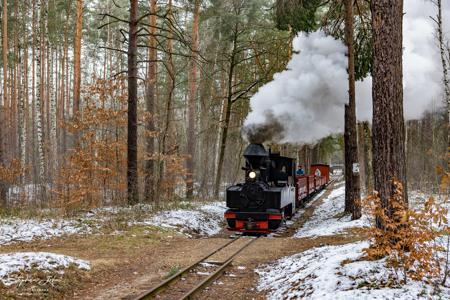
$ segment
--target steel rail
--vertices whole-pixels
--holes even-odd
[[[181,270],[177,273],[168,278],[150,290],[143,293],[133,299],[138,300],[150,299],[158,293],[162,291],[177,279],[190,270],[205,260],[236,241],[242,237],[239,236],[221,246],[190,265]]]
[[[192,299],[193,296],[199,292],[207,285],[221,275],[225,270],[231,263],[235,257],[254,242],[259,238],[254,238],[238,250],[221,265],[220,268],[213,272],[213,273],[203,280],[196,286],[180,298],[182,300],[188,299]]]

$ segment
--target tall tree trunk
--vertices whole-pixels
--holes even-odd
[[[23,131],[20,135],[22,140],[21,151],[21,165],[25,167],[28,163],[27,155],[29,152],[29,148],[28,146],[30,133],[29,135],[29,81],[28,58],[28,49],[29,45],[27,39],[25,39],[24,44],[24,52],[23,81],[23,93],[21,97],[21,101],[23,113],[22,118],[18,120],[20,125]],[[28,31],[26,22],[23,25],[23,33],[28,37]],[[24,6],[23,12],[24,18],[27,13],[28,15],[28,10]],[[22,179],[22,184],[26,180],[23,176]]]
[[[365,164],[364,168],[366,172],[365,182],[366,192],[368,194],[372,193],[373,189],[373,172],[371,160],[372,160],[372,139],[370,126],[368,121],[366,121],[362,123],[363,131],[363,140],[364,138],[363,145],[363,160]]]
[[[4,166],[5,162],[5,156],[4,133],[5,133],[3,129],[7,127],[2,125],[7,124],[5,109],[8,103],[8,70],[7,55],[8,51],[7,22],[7,18],[8,14],[7,9],[7,0],[3,0],[2,25],[2,46],[3,68],[3,101],[2,106],[0,112],[0,119],[3,123],[0,127],[0,165]],[[0,209],[6,208],[7,202],[7,187],[6,183],[0,180]]]
[[[38,22],[36,29],[37,42],[36,57],[35,56],[36,64],[36,76],[37,74],[36,82],[37,86],[36,101],[35,100],[36,108],[36,134],[37,138],[38,160],[38,181],[43,184],[45,176],[45,158],[44,147],[43,124],[42,97],[44,82],[42,73],[43,41],[42,11],[43,11],[40,1],[38,0],[37,2]]]
[[[443,76],[444,94],[445,98],[444,100],[447,107],[447,143],[448,151],[450,151],[450,81],[448,71],[449,73],[447,62],[445,50],[445,44],[442,25],[443,27],[442,6],[442,0],[436,0],[436,5],[438,9],[437,20],[436,19],[437,26],[438,40],[439,44],[440,54],[443,71]]]
[[[165,116],[160,145],[159,172],[156,195],[160,196],[161,186],[163,183],[163,179],[165,175],[165,156],[167,153],[167,139],[169,134],[171,121],[172,117],[172,110],[173,94],[175,87],[175,78],[173,58],[173,43],[172,22],[170,22],[168,30],[167,53],[167,61],[166,66],[168,78],[168,82],[166,86],[167,90],[167,96],[165,108]],[[168,5],[168,18],[173,22],[172,4],[172,0],[169,0]],[[167,197],[168,192],[166,189],[165,193]]]
[[[127,149],[127,166],[128,203],[131,204],[139,203],[138,182],[137,146],[137,103],[138,99],[137,94],[137,78],[138,74],[137,63],[137,51],[138,17],[138,0],[130,0],[130,12],[129,31],[128,60],[128,126]]]
[[[210,178],[214,178],[215,164],[211,164],[214,160],[214,153],[211,148],[214,141],[213,127],[211,126],[212,114],[212,109],[216,93],[215,81],[212,75],[215,74],[218,56],[219,45],[218,43],[212,47],[208,47],[205,52],[214,51],[215,53],[214,58],[209,68],[210,72],[206,73],[200,83],[202,87],[198,89],[201,91],[199,97],[201,105],[200,120],[201,144],[199,148],[197,161],[202,162],[197,165],[197,171],[201,165],[204,169],[199,174],[201,177],[199,191],[202,197],[206,197],[210,196],[211,189]]]
[[[156,130],[155,121],[156,109],[155,111],[156,95],[157,59],[157,50],[156,31],[157,19],[156,15],[157,9],[157,0],[150,0],[150,11],[151,15],[149,17],[150,30],[149,45],[149,51],[148,55],[149,59],[147,79],[147,88],[146,92],[147,100],[146,98],[147,113],[149,114],[146,129],[150,135],[147,138],[147,154],[153,156],[155,153],[155,141],[154,134]],[[154,157],[152,157],[146,161],[145,170],[145,198],[146,202],[153,202],[155,199],[154,186],[155,188],[155,162]]]
[[[192,40],[191,47],[192,51],[191,55],[190,68],[188,78],[189,93],[188,98],[188,117],[187,140],[187,157],[186,164],[187,168],[186,185],[186,198],[191,199],[193,195],[194,184],[195,156],[196,137],[195,133],[196,113],[197,85],[197,59],[199,44],[198,38],[199,24],[200,0],[195,0],[194,7],[194,14],[192,26]]]
[[[393,180],[398,180],[404,187],[404,199],[407,204],[406,166],[405,155],[405,134],[403,110],[402,36],[403,0],[372,0],[371,4],[374,54],[373,75],[373,154],[374,186],[387,213],[391,215],[394,209],[390,204],[390,200],[394,192]],[[377,220],[377,226],[383,228],[382,220]]]
[[[364,188],[361,187],[366,194],[367,192],[367,186],[365,185],[367,176],[366,164],[365,159],[366,158],[364,154],[365,146],[364,130],[364,126],[363,122],[358,122],[357,124],[358,148],[358,156],[360,176],[360,186],[363,186]]]
[[[64,39],[63,56],[61,66],[61,85],[60,106],[60,112],[59,117],[61,123],[65,123],[69,118],[69,108],[70,104],[69,98],[67,94],[68,89],[68,61],[69,35],[68,24],[66,23],[64,27]],[[61,154],[65,153],[67,149],[67,132],[66,128],[61,128],[60,136],[61,144],[60,150]],[[70,0],[67,5],[66,10],[67,18],[69,18],[71,9],[70,8],[72,1]]]
[[[50,58],[51,62],[49,72],[49,90],[47,98],[49,99],[49,140],[50,150],[49,156],[52,168],[51,169],[52,172],[58,167],[57,161],[57,115],[57,104],[56,89],[54,83],[55,82],[54,77],[55,72],[54,65],[55,60],[54,57],[54,50],[53,46],[50,50],[51,54]],[[48,175],[54,175],[50,174]]]
[[[237,25],[234,31],[234,36],[231,55],[230,58],[230,65],[228,73],[227,84],[227,91],[225,118],[222,125],[221,132],[221,136],[219,149],[219,153],[217,165],[217,171],[215,179],[214,192],[214,196],[216,199],[219,195],[219,192],[222,179],[222,172],[225,154],[228,134],[229,125],[231,116],[232,103],[233,85],[234,71],[236,54],[237,42]]]
[[[36,37],[38,33],[37,28],[37,23],[36,0],[32,0],[32,49],[31,56],[32,74],[32,78],[31,82],[32,86],[32,90],[31,97],[32,95],[31,110],[31,153],[32,173],[33,183],[34,179],[38,177],[37,169],[36,152],[36,142],[37,138],[36,127],[36,58],[37,56],[36,51],[36,47],[37,41]]]
[[[81,65],[80,61],[81,57],[81,43],[82,35],[83,13],[83,0],[77,0],[76,19],[76,24],[74,44],[74,79],[73,102],[73,109],[74,115],[79,112],[80,106],[80,97],[81,75]]]
[[[9,129],[10,124],[8,116],[9,116],[9,92],[8,61],[8,55],[9,51],[8,46],[8,5],[7,0],[3,0],[2,23],[2,48],[3,70],[3,110],[2,114],[4,119],[2,129],[6,129],[4,133],[4,137],[2,134],[2,145],[4,148],[4,156],[6,153],[6,142],[9,136]]]
[[[358,172],[354,172],[353,167],[354,164],[358,163],[358,152],[356,122],[355,87],[355,67],[354,44],[353,7],[353,0],[345,0],[346,15],[345,16],[345,33],[348,52],[348,66],[349,98],[349,103],[345,108],[345,179],[346,183],[345,196],[345,210],[352,213],[352,220],[357,219],[361,217],[360,192],[360,178]]]

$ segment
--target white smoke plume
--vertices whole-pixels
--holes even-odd
[[[348,92],[346,47],[339,41],[321,32],[315,32],[308,35],[301,33],[294,39],[293,45],[296,52],[289,63],[286,70],[275,75],[273,80],[262,87],[251,99],[251,111],[244,124],[243,132],[249,142],[253,140],[253,134],[257,133],[259,143],[263,139],[275,142],[312,143],[330,134],[342,132],[344,123],[344,106],[348,101]],[[406,0],[405,4],[404,29],[404,55],[403,59],[404,79],[404,110],[406,119],[420,118],[425,111],[433,106],[440,105],[442,97],[442,71],[436,37],[435,25],[430,16],[436,16],[436,8],[430,1],[418,0]],[[367,77],[364,81],[356,83],[357,114],[359,120],[372,120],[371,78]],[[272,121],[285,130],[283,134],[266,136],[260,132],[270,127]],[[450,1],[444,5],[444,20],[450,21]],[[449,37],[448,28],[444,28]]]

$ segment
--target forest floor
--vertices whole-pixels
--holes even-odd
[[[61,267],[51,274],[55,280],[23,280],[32,273],[31,278],[43,278],[42,274],[34,274],[35,270],[20,271],[16,276],[22,283],[2,287],[0,281],[0,298],[23,299],[39,298],[68,299],[130,299],[144,290],[152,287],[169,275],[186,266],[227,242],[232,234],[224,229],[218,231],[216,225],[225,226],[216,220],[205,228],[198,228],[194,219],[191,232],[181,232],[179,227],[170,221],[173,216],[175,220],[183,217],[186,212],[171,213],[164,212],[152,217],[152,222],[139,221],[128,223],[128,227],[112,230],[107,234],[65,234],[51,238],[20,241],[0,245],[0,255],[21,252],[41,252],[64,255],[70,258],[75,258],[89,263],[89,270],[71,267],[62,276]],[[350,245],[368,239],[361,228],[368,225],[368,220],[350,222],[347,216],[341,214],[343,189],[342,183],[337,183],[318,195],[277,233],[259,239],[235,258],[233,263],[226,273],[199,295],[199,299],[255,299],[278,298],[271,287],[272,282],[261,284],[269,268],[278,269],[277,262],[281,260],[312,249],[328,249],[323,246],[342,245]],[[222,212],[219,204],[201,208],[220,220]],[[169,221],[169,226],[162,226],[165,221]]]

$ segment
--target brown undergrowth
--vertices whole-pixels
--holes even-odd
[[[365,250],[368,259],[378,259],[386,257],[387,266],[392,268],[399,283],[406,283],[408,279],[422,281],[430,283],[444,282],[448,271],[448,251],[439,240],[450,233],[447,217],[448,209],[446,205],[447,200],[438,201],[432,197],[429,198],[417,208],[410,208],[403,197],[403,185],[394,179],[393,184],[394,195],[388,200],[389,208],[383,207],[380,199],[376,193],[366,199],[366,206],[378,224],[366,230],[371,240],[371,246]],[[442,183],[441,188],[447,188],[448,173],[442,175]],[[447,252],[447,260],[443,255],[441,254]]]

